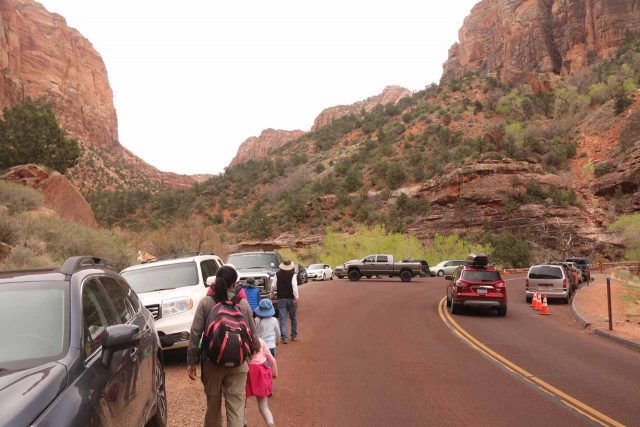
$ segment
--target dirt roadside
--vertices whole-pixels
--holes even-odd
[[[640,290],[622,281],[611,279],[613,335],[640,343]],[[608,330],[608,316],[606,279],[604,274],[595,274],[593,282],[582,287],[576,294],[574,302],[577,311],[590,323],[592,329],[603,329]]]

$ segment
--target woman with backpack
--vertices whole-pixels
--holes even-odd
[[[207,408],[205,418],[205,427],[222,427],[221,403],[224,395],[228,427],[244,427],[244,410],[246,399],[246,384],[249,369],[247,359],[261,349],[250,306],[247,301],[235,295],[231,290],[237,282],[238,275],[234,268],[229,266],[223,266],[217,270],[215,282],[208,292],[207,296],[200,301],[195,314],[191,329],[187,355],[188,375],[191,380],[197,379],[197,365],[201,364],[201,377],[207,399]]]

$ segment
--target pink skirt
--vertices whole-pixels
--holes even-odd
[[[246,396],[250,397],[254,396],[259,397],[271,397],[273,389],[272,384],[272,370],[264,364],[256,365],[258,364],[249,364],[249,369],[246,386]]]

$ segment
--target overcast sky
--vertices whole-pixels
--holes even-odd
[[[316,0],[233,0],[229,1],[189,0],[39,0],[51,11],[63,15],[69,24],[89,39],[105,61],[118,115],[120,142],[143,159],[162,170],[183,173],[217,173],[223,170],[244,140],[266,128],[308,130],[320,111],[329,106],[351,103],[379,93],[386,85],[397,84],[416,91],[439,79],[448,49],[457,39],[457,31],[476,0],[450,0],[443,3],[411,0],[380,1]]]

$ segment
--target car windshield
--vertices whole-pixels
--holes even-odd
[[[50,360],[55,360],[61,356],[68,344],[69,301],[68,292],[68,282],[36,282],[0,284],[0,343],[0,367],[8,369],[22,369],[38,365]]]
[[[184,262],[153,266],[122,272],[122,276],[126,279],[135,292],[139,294],[156,291],[197,285],[198,281],[197,267],[195,262]]]
[[[227,263],[233,265],[237,270],[246,269],[258,268],[273,269],[278,268],[278,259],[276,255],[272,253],[259,253],[257,254],[233,254],[229,256]]]
[[[325,267],[321,264],[313,264],[309,266],[308,269],[313,270],[323,269]]]
[[[495,282],[500,280],[500,274],[496,271],[469,270],[464,270],[462,273],[462,278],[467,281],[472,282]]]
[[[544,266],[538,266],[532,268],[529,273],[529,279],[562,279],[563,277],[562,269],[560,267]]]
[[[577,259],[571,258],[566,260],[567,262],[571,262],[575,263],[580,266],[585,266],[588,264],[586,260],[584,259]]]

